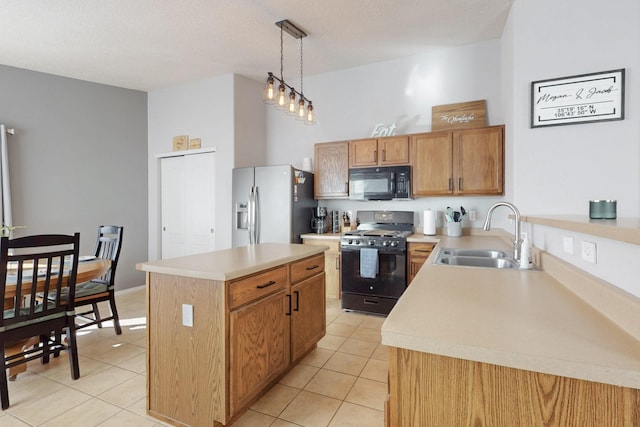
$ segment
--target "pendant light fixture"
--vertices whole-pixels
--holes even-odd
[[[280,29],[280,77],[275,76],[271,71],[266,78],[264,98],[266,103],[275,105],[276,109],[282,110],[307,124],[311,125],[315,124],[315,115],[313,106],[311,101],[303,95],[303,46],[302,39],[308,35],[301,30],[287,19],[275,23]],[[300,92],[296,91],[295,88],[286,83],[283,76],[283,65],[284,61],[283,48],[283,35],[284,31],[296,38],[300,40]]]

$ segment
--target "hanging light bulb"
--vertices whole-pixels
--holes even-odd
[[[290,115],[295,115],[297,114],[296,109],[296,93],[294,88],[291,88],[291,90],[289,96],[289,101],[287,113]]]
[[[296,120],[305,120],[306,115],[304,98],[305,97],[301,96],[298,105]]]
[[[305,124],[308,125],[314,125],[315,123],[315,115],[313,109],[312,101],[309,100],[307,108]]]
[[[264,99],[266,103],[275,103],[276,101],[275,80],[273,75],[270,71],[268,74],[269,74],[266,80],[265,88]]]
[[[275,107],[280,110],[285,110],[287,109],[286,102],[286,88],[283,82],[279,86],[278,93],[277,102]]]

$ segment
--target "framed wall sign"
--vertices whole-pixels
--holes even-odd
[[[607,71],[532,82],[531,87],[531,100],[532,104],[531,127],[536,127],[571,124],[624,119],[624,87],[625,69]]]

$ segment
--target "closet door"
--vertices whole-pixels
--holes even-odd
[[[164,259],[185,255],[185,195],[184,191],[185,181],[184,165],[185,161],[185,156],[163,158],[161,162],[161,247],[163,260]]]
[[[185,221],[186,242],[185,255],[206,252],[215,250],[215,157],[215,153],[204,153],[185,156],[185,202],[186,212],[184,213]]]
[[[161,160],[161,246],[163,259],[215,250],[215,153],[202,153],[165,158]]]

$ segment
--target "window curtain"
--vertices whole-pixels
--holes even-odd
[[[7,129],[4,124],[0,124],[0,175],[1,184],[0,189],[1,193],[0,202],[0,208],[2,219],[3,232],[9,227],[13,226],[12,212],[11,207],[11,196],[9,178],[9,166],[7,146],[7,134],[13,134],[13,129]]]

